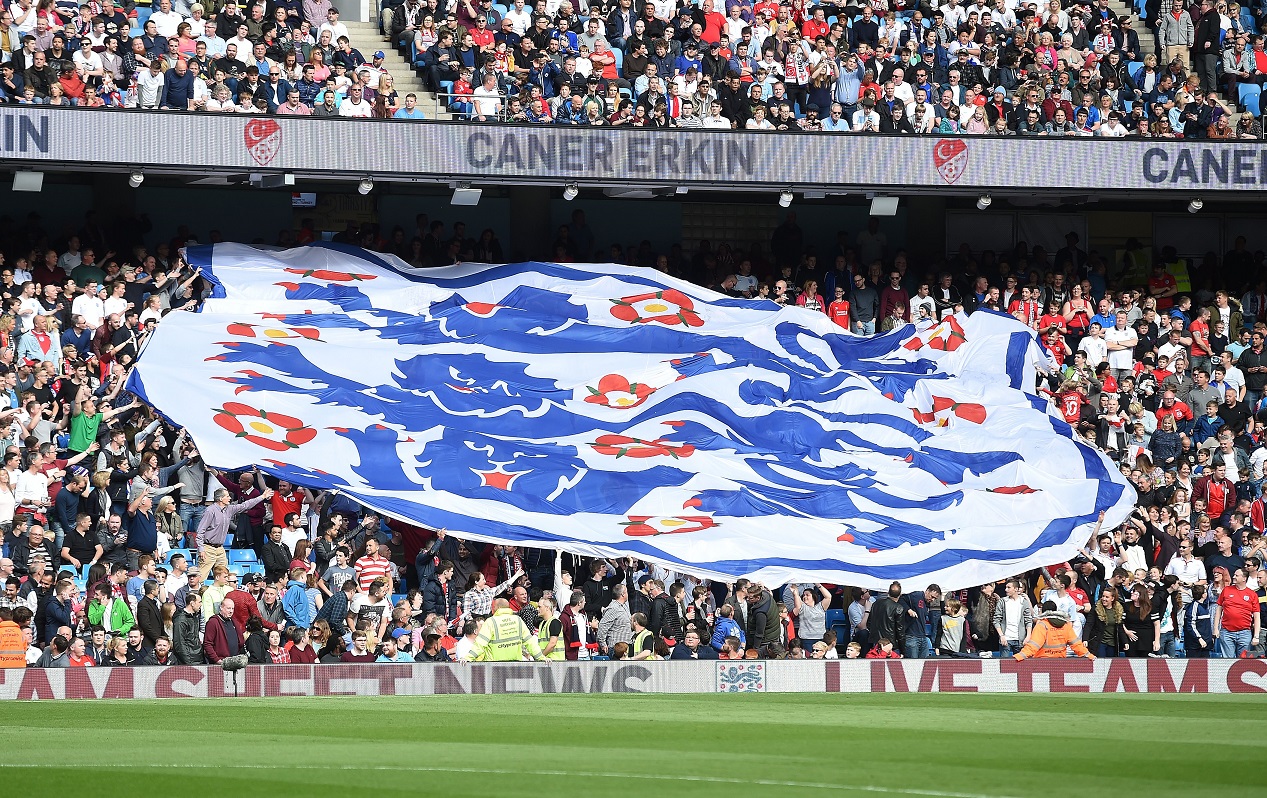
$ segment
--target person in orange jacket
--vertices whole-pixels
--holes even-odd
[[[1095,659],[1086,646],[1077,636],[1069,619],[1064,613],[1058,611],[1055,602],[1047,601],[1041,605],[1042,612],[1021,649],[1013,658],[1019,661],[1029,658],[1066,658],[1067,648],[1072,647],[1076,655],[1091,659]]]
[[[27,646],[24,640],[21,627],[13,619],[13,611],[8,607],[0,608],[0,668],[26,668],[26,652]]]

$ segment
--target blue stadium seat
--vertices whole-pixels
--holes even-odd
[[[232,549],[228,551],[228,559],[231,566],[242,563],[245,564],[255,563],[257,559],[255,552],[249,549]]]
[[[394,608],[399,602],[407,599],[407,594],[393,594],[391,598],[392,604]]]
[[[1248,96],[1245,101],[1245,105],[1246,111],[1256,118],[1261,117],[1261,93]]]
[[[1257,22],[1247,4],[1241,7],[1240,12],[1240,20],[1243,27],[1248,31],[1253,32],[1257,32]]]
[[[623,51],[619,49],[613,49],[612,51],[615,59],[615,63],[614,65],[618,74],[620,73],[623,65]]]
[[[1254,117],[1259,116],[1258,110],[1262,88],[1258,85],[1247,83],[1238,83],[1238,100],[1239,104],[1251,112]]]
[[[830,609],[825,612],[825,627],[836,632],[838,644],[845,644],[850,641],[848,617],[846,611],[835,609]]]

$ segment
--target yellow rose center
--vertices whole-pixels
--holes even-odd
[[[661,520],[661,525],[671,527],[681,526],[686,524],[686,522],[680,519],[674,518],[669,518]]]
[[[625,407],[631,405],[635,402],[635,399],[627,396],[623,396],[615,400],[614,404],[618,406]]]
[[[248,425],[251,429],[261,434],[268,435],[274,433],[274,428],[264,422],[258,421],[251,421]]]
[[[665,312],[669,309],[667,305],[658,302],[656,303],[652,303],[644,306],[644,308],[647,312],[654,313],[661,313]]]
[[[287,331],[278,329],[266,329],[263,333],[265,337],[276,338],[285,338],[289,337],[289,333]]]

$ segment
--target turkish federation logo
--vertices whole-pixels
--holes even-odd
[[[244,131],[244,140],[247,150],[255,162],[261,166],[267,166],[274,159],[280,148],[282,140],[282,131],[277,122],[269,119],[253,119],[247,122]]]
[[[944,139],[937,142],[934,148],[933,159],[935,167],[942,178],[949,184],[954,184],[966,171],[968,164],[968,156],[966,144],[962,140],[956,139]]]

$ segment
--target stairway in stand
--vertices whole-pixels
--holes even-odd
[[[401,98],[402,106],[404,96],[412,92],[418,96],[418,106],[428,119],[451,119],[452,115],[439,104],[435,93],[427,89],[421,77],[397,49],[391,46],[386,37],[378,33],[378,22],[344,22],[348,29],[353,47],[362,53],[368,61],[372,60],[373,53],[380,50],[385,53],[384,66],[394,79],[394,85]]]

